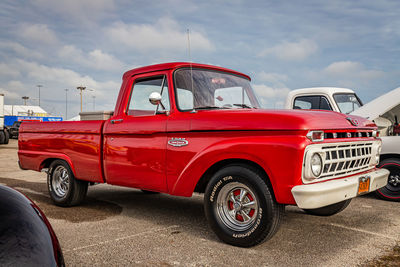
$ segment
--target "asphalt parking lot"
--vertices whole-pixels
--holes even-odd
[[[400,203],[378,200],[371,194],[353,200],[347,209],[336,215],[329,217],[319,217],[307,215],[295,207],[287,206],[284,220],[279,231],[271,240],[252,248],[238,248],[227,245],[218,240],[207,224],[203,210],[202,195],[196,195],[191,198],[175,197],[163,194],[145,194],[138,190],[106,185],[98,185],[90,187],[86,201],[80,207],[62,208],[53,205],[47,193],[46,174],[37,172],[20,170],[17,163],[17,140],[10,140],[9,145],[0,145],[0,183],[10,186],[24,193],[38,204],[50,221],[60,241],[67,266],[83,265],[118,266],[129,265],[152,266],[275,266],[359,266],[385,253],[400,241]]]

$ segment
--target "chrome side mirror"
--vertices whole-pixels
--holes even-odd
[[[161,94],[157,92],[152,92],[149,96],[149,100],[151,104],[156,105],[160,104],[161,102],[161,98],[162,100]]]

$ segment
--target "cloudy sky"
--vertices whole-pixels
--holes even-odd
[[[194,62],[218,65],[244,72],[252,77],[253,85],[266,108],[281,108],[288,91],[297,88],[319,86],[332,86],[353,88],[365,102],[400,86],[400,1],[375,0],[355,1],[340,0],[324,1],[273,1],[265,0],[244,1],[140,0],[33,0],[29,1],[1,0],[0,8],[0,93],[5,93],[5,104],[23,104],[22,96],[30,96],[28,104],[36,105],[38,101],[38,85],[44,85],[41,89],[41,106],[47,111],[55,115],[65,116],[65,96],[68,88],[68,117],[74,117],[79,111],[79,93],[76,87],[82,85],[94,91],[84,91],[84,110],[92,112],[94,96],[96,110],[113,110],[123,72],[139,66],[172,61],[188,61],[186,29],[191,31],[191,55]]]

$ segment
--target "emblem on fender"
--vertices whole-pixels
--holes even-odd
[[[175,147],[180,147],[188,145],[188,141],[184,138],[170,138],[172,139],[168,140],[168,144]]]
[[[346,119],[354,126],[358,126],[359,125],[359,121],[358,120],[353,118],[347,117]]]

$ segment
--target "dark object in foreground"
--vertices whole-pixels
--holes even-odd
[[[20,121],[15,121],[12,126],[8,127],[10,128],[8,129],[10,138],[14,138],[18,139],[19,133],[19,128],[22,122]]]
[[[0,185],[0,266],[65,266],[61,248],[57,238],[49,222],[44,214],[37,205],[22,194],[8,187]]]

